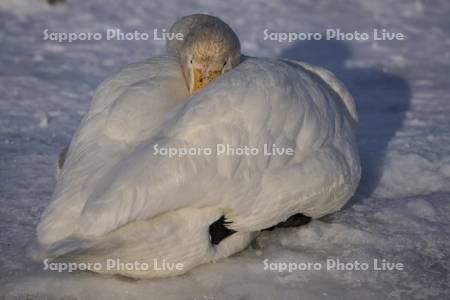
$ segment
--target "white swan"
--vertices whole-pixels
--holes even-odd
[[[142,278],[170,276],[183,273],[198,265],[231,255],[245,248],[260,230],[273,226],[299,213],[315,218],[334,212],[341,208],[354,193],[360,178],[360,165],[355,139],[357,116],[352,98],[345,88],[330,72],[307,64],[294,61],[256,58],[240,58],[239,39],[225,23],[213,16],[193,15],[181,19],[173,25],[172,31],[184,33],[185,40],[168,42],[168,50],[173,56],[154,58],[128,66],[99,85],[89,110],[71,143],[50,204],[43,215],[37,231],[39,240],[31,251],[35,259],[51,258],[58,260],[102,264],[93,271]],[[216,153],[217,145],[227,145],[233,149],[247,147],[260,149],[252,155],[220,155]],[[107,269],[107,259],[116,259],[123,263],[148,264],[148,269]],[[293,148],[294,155],[264,155],[263,145]],[[192,155],[169,157],[156,152],[160,149],[172,150],[193,149],[198,151]],[[154,262],[182,263],[182,268],[158,270]],[[210,237],[211,229],[218,231],[219,237]],[[210,148],[211,154],[197,152]]]

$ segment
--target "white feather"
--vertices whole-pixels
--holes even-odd
[[[145,260],[166,256],[185,263],[190,267],[232,254],[246,247],[256,231],[278,224],[297,212],[316,218],[339,210],[354,193],[360,178],[360,165],[355,139],[357,117],[353,100],[345,88],[328,71],[302,63],[278,60],[249,58],[190,97],[181,70],[174,57],[153,58],[127,67],[100,85],[89,110],[72,141],[65,165],[59,177],[53,198],[38,227],[38,239],[44,256],[60,255],[78,249],[79,257],[89,260],[97,260],[108,255]],[[295,149],[294,155],[266,156],[262,151],[256,156],[219,156],[214,152],[218,144],[226,144],[232,147],[257,147],[263,150],[263,144]],[[208,226],[223,215],[230,223],[228,227],[238,232],[215,247],[207,239]],[[154,146],[176,148],[212,148],[212,155],[171,157],[154,154]],[[142,277],[166,276],[167,274],[149,272],[145,274],[124,274]],[[113,246],[118,239],[122,246]],[[71,246],[61,251],[68,242]],[[111,247],[107,252],[105,242]]]

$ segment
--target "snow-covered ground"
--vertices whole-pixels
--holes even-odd
[[[260,1],[183,0],[71,1],[64,5],[48,6],[41,0],[1,0],[0,6],[0,294],[8,298],[47,299],[279,299],[444,299],[450,296],[450,43],[450,2],[445,0],[427,1],[388,0],[380,1],[320,1],[312,0]],[[284,57],[299,59],[331,69],[350,89],[357,102],[360,119],[359,143],[363,167],[363,178],[357,194],[340,212],[299,228],[263,233],[250,248],[235,256],[198,268],[183,276],[168,279],[135,281],[86,273],[60,273],[43,270],[43,265],[33,262],[25,256],[26,244],[33,239],[37,222],[52,193],[54,164],[58,152],[70,139],[88,105],[96,85],[110,73],[128,63],[164,53],[164,41],[83,41],[64,43],[43,40],[43,30],[63,32],[104,32],[108,28],[152,33],[154,28],[167,30],[177,18],[195,12],[211,13],[222,18],[233,27],[240,37],[244,53],[255,56]],[[345,32],[371,32],[375,28],[406,34],[406,41],[301,41],[281,43],[263,39],[266,27],[270,32],[324,32],[328,28],[338,28]],[[283,272],[265,270],[265,263],[316,263],[323,266],[322,270]],[[357,261],[371,263],[368,271],[325,270],[327,258],[346,263]],[[404,264],[404,271],[373,271],[372,264],[374,259]]]

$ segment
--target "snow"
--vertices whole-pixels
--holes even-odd
[[[29,298],[132,299],[344,299],[351,298],[384,299],[442,299],[449,295],[450,219],[450,110],[448,74],[450,70],[449,31],[450,4],[446,1],[400,1],[390,0],[368,1],[254,1],[244,4],[238,1],[144,1],[109,2],[105,0],[75,1],[49,7],[43,1],[7,0],[0,3],[0,250],[0,294],[10,298]],[[346,84],[356,100],[360,119],[359,144],[364,174],[359,190],[343,210],[299,228],[264,232],[252,246],[235,256],[200,267],[183,276],[168,279],[135,281],[86,273],[58,273],[43,270],[43,266],[30,260],[25,254],[26,245],[33,239],[39,218],[50,198],[54,186],[53,171],[58,151],[68,142],[87,109],[95,87],[109,74],[128,63],[164,53],[164,41],[78,41],[68,44],[43,40],[43,30],[66,32],[104,31],[108,28],[120,28],[124,31],[150,32],[155,28],[168,28],[177,18],[195,12],[204,12],[220,16],[238,33],[245,54],[264,57],[284,57],[303,60],[330,69]],[[263,39],[265,27],[274,32],[324,32],[328,28],[339,28],[343,31],[369,32],[375,27],[403,33],[409,37],[404,41],[303,41],[283,43]],[[375,259],[404,263],[404,271],[340,271],[332,270],[280,272],[264,270],[264,261],[292,263],[312,262],[324,265],[329,257],[345,262],[371,262]]]

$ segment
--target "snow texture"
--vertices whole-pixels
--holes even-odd
[[[8,0],[0,2],[0,163],[0,295],[10,298],[53,299],[311,299],[445,299],[450,293],[450,183],[450,107],[448,75],[450,71],[449,33],[450,29],[450,3],[446,1],[312,1],[255,1],[244,3],[237,1],[105,1],[69,1],[65,4],[48,6],[42,1]],[[168,279],[134,281],[84,272],[66,273],[43,271],[43,265],[31,261],[25,254],[25,248],[35,235],[35,228],[54,188],[54,165],[59,150],[67,144],[87,109],[95,87],[108,75],[129,63],[165,53],[163,41],[80,41],[69,43],[43,41],[43,31],[105,32],[106,28],[120,28],[124,31],[152,32],[154,28],[167,28],[180,17],[197,11],[219,16],[233,28],[241,39],[244,54],[261,57],[281,57],[301,60],[330,69],[346,84],[356,101],[360,123],[358,139],[363,171],[361,185],[353,199],[340,211],[303,227],[263,233],[252,246],[232,257],[199,267],[185,275]],[[344,32],[370,32],[375,28],[404,33],[408,38],[404,41],[300,41],[289,43],[264,40],[264,28],[274,32],[324,32],[328,28],[339,28]],[[314,262],[324,265],[328,258],[337,258],[342,262],[371,262],[375,259],[404,263],[404,271],[305,271],[281,272],[264,270],[264,261],[293,263]]]

